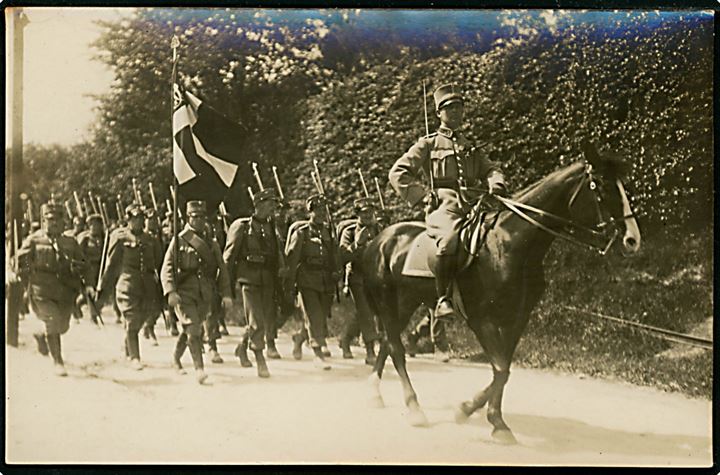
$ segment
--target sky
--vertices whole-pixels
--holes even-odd
[[[29,7],[23,9],[29,21],[24,30],[24,142],[48,145],[55,143],[65,145],[81,142],[88,137],[88,130],[95,117],[94,108],[95,102],[88,94],[98,94],[108,91],[113,78],[111,70],[100,62],[92,59],[96,51],[89,45],[101,35],[101,28],[93,23],[98,20],[112,20],[120,18],[130,11],[110,8],[51,8]],[[8,29],[6,61],[11,62],[12,41],[10,37],[13,33]],[[6,113],[6,133],[10,144],[10,103],[8,99]],[[8,63],[7,74],[12,74],[12,68]],[[12,80],[8,77],[8,89]],[[7,16],[10,10],[5,10]]]

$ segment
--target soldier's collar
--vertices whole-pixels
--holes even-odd
[[[438,133],[448,138],[450,138],[454,135],[454,131],[452,129],[445,127],[441,125],[438,129]]]

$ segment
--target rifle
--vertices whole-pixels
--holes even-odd
[[[361,169],[357,168],[357,171],[359,175],[363,191],[366,198],[370,197],[364,178],[363,174]]]
[[[100,208],[97,207],[96,202],[91,191],[88,191],[88,196],[90,200],[91,205],[93,212],[98,214],[102,212],[101,211]]]
[[[123,215],[121,206],[119,202],[117,200],[115,204],[116,206],[116,212],[118,221],[120,221],[123,219]]]
[[[70,221],[72,221],[73,217],[72,211],[68,201],[66,199],[64,203],[66,212]]]
[[[254,202],[254,192],[253,194],[252,189],[249,185],[247,188],[247,190],[249,195],[252,201],[253,200]]]
[[[426,135],[429,135],[428,115],[427,108],[427,104],[426,83],[424,79],[422,83],[423,87],[423,99],[424,113],[425,123]],[[434,182],[432,166],[430,162],[429,167],[429,180],[431,193],[434,193]]]
[[[219,203],[219,210],[223,223],[225,233],[227,233],[228,229],[228,225],[226,216],[228,215],[224,202]]]
[[[77,191],[73,191],[74,201],[75,199],[76,208],[78,215],[81,219],[85,217],[83,210]]]
[[[379,201],[381,206],[381,210],[385,212],[385,205],[383,200],[383,196],[379,184],[377,177],[374,177],[374,180],[377,192],[379,197]]]
[[[264,191],[264,186],[259,173],[258,170],[258,166],[256,162],[252,162],[253,173],[256,181],[259,187],[260,191]]]
[[[336,248],[338,247],[339,243],[331,213],[326,199],[325,198],[325,191],[320,174],[317,160],[313,159],[314,177],[316,180],[316,185],[323,199],[325,205],[327,220],[330,227],[330,235],[335,247]],[[340,302],[340,294],[336,281],[335,283],[335,293],[337,301]],[[337,254],[337,249],[334,249],[332,254]]]
[[[283,203],[285,200],[284,194],[281,185],[277,172],[277,168],[276,166],[272,166],[272,170],[274,178],[280,199],[281,199]]]
[[[144,206],[141,195],[137,186],[137,182],[135,178],[132,178],[132,187],[136,202],[142,207]]]

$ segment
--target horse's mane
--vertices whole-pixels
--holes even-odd
[[[521,202],[531,195],[542,185],[548,181],[556,179],[560,175],[569,173],[572,169],[584,166],[583,162],[574,162],[573,164],[556,170],[521,189],[517,191],[513,194],[513,199]]]

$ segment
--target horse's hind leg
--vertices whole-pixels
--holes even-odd
[[[411,425],[419,427],[428,425],[428,421],[417,400],[417,395],[411,383],[406,365],[405,350],[400,337],[400,332],[394,330],[388,333],[391,349],[391,355],[393,362],[402,384],[405,402],[406,406],[409,410],[408,418]]]

